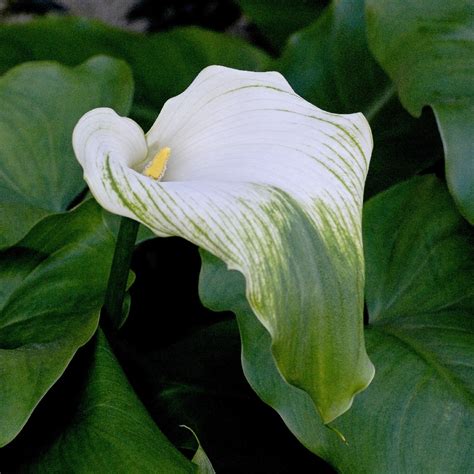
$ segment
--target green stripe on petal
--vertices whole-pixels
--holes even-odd
[[[254,312],[272,338],[272,351],[277,365],[285,380],[309,393],[325,424],[330,422],[349,408],[356,393],[368,386],[375,371],[366,354],[363,337],[363,302],[364,268],[361,233],[361,209],[364,184],[372,147],[370,128],[362,114],[338,115],[325,112],[298,97],[279,73],[257,73],[212,66],[202,71],[186,91],[167,102],[152,128],[145,137],[135,122],[118,116],[111,109],[98,109],[90,112],[79,122],[74,133],[74,147],[92,192],[98,201],[110,211],[139,220],[160,236],[178,235],[205,249],[224,261],[230,269],[240,270],[246,280],[246,296]],[[163,181],[155,181],[140,174],[144,164],[162,147],[171,147],[171,156]]]

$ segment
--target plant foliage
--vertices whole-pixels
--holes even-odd
[[[0,26],[0,463],[0,472],[279,472],[312,471],[359,473],[473,473],[474,405],[474,230],[474,179],[472,149],[474,100],[472,7],[469,1],[336,0],[329,2],[239,0],[238,5],[257,33],[250,41],[192,26],[150,34],[127,32],[85,19],[54,16]],[[263,120],[270,135],[257,136],[247,162],[242,158],[234,173],[251,161],[250,177],[223,205],[222,196],[232,188],[229,183],[190,198],[183,190],[167,196],[155,210],[137,215],[137,203],[146,200],[147,191],[133,192],[134,171],[115,175],[116,195],[96,193],[90,167],[84,170],[92,192],[111,211],[137,218],[154,232],[141,225],[129,276],[121,329],[115,331],[101,318],[120,219],[105,210],[90,196],[72,145],[73,130],[80,117],[91,109],[107,107],[149,129],[167,100],[185,90],[200,71],[213,64],[249,71],[280,71],[297,94],[318,107],[335,114],[363,113],[371,126],[374,148],[362,196],[366,170],[356,166],[364,135],[346,125],[350,146],[335,132],[325,143],[331,165],[320,167],[315,175],[331,168],[335,180],[312,182],[313,167],[297,168],[295,154],[311,148],[311,126],[295,114],[311,106],[299,98],[290,103],[291,88],[280,79],[232,102],[219,102],[212,89],[206,96],[216,123],[208,160],[241,152],[224,112],[245,109],[248,117],[238,123],[249,137]],[[207,120],[197,96],[174,136],[191,137],[193,154],[199,158],[201,142],[192,135]],[[132,122],[125,120],[117,129],[117,150],[126,142]],[[265,104],[265,113],[256,120],[244,102]],[[290,150],[289,129],[297,150],[264,154],[269,144]],[[194,245],[175,239],[153,238],[177,234],[200,246],[201,265]],[[286,109],[268,107],[266,100],[285,100]],[[371,374],[364,348],[375,367],[375,378],[365,389]],[[161,214],[167,218],[174,232],[158,221]],[[196,302],[199,270],[199,296],[206,309]],[[232,234],[231,242],[222,245],[223,236]],[[102,121],[97,128],[102,133],[109,125]],[[222,227],[212,234],[215,218]],[[350,365],[360,355],[360,368]],[[105,190],[110,181],[99,175]]]

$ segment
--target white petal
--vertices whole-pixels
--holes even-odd
[[[77,158],[84,170],[84,178],[99,203],[105,208],[115,213],[133,217],[132,213],[123,213],[123,205],[113,203],[117,195],[114,189],[106,186],[102,181],[103,173],[98,172],[104,165],[106,158],[110,158],[114,163],[124,165],[125,169],[140,169],[145,165],[148,151],[144,133],[140,127],[133,120],[119,116],[112,110],[108,108],[97,108],[88,112],[80,119],[73,132],[73,147]]]
[[[163,182],[156,182],[137,172],[146,154],[140,132],[129,120],[110,115],[106,134],[101,121],[94,129],[94,112],[77,125],[74,144],[92,192],[102,205],[113,212],[139,220],[160,236],[179,235],[204,248],[244,274],[247,284],[247,298],[254,312],[271,335],[276,363],[286,380],[307,391],[313,399],[325,422],[329,422],[349,408],[355,393],[366,387],[373,376],[373,368],[364,349],[362,321],[364,268],[361,235],[361,211],[363,191],[372,145],[370,129],[362,114],[334,115],[320,110],[296,95],[281,75],[274,73],[253,73],[213,66],[204,70],[183,94],[167,102],[146,138],[149,160],[162,147],[171,147],[171,156]]]
[[[328,189],[338,204],[341,199],[341,176],[350,195],[361,195],[372,147],[372,139],[369,126],[362,114],[340,115],[327,113],[298,97],[283,77],[276,72],[260,73],[233,70],[221,67],[209,67],[203,71],[183,94],[168,101],[146,137],[152,155],[159,147],[168,146],[173,150],[164,181],[212,180],[263,183],[299,194],[299,198],[308,201],[319,199],[322,189]]]

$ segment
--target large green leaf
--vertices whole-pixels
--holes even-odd
[[[474,29],[474,10],[471,0],[419,0],[408,2],[401,0],[367,0],[367,7],[369,44],[377,59],[395,82],[402,102],[409,112],[416,116],[420,115],[423,106],[430,105],[435,113],[444,143],[446,162],[446,175],[449,187],[460,210],[470,222],[474,224],[474,169],[472,153],[472,145],[474,105]]]
[[[333,425],[347,438],[347,444],[342,443],[336,434],[323,427],[315,414],[308,396],[285,383],[276,368],[271,353],[269,336],[251,312],[244,298],[244,285],[240,274],[226,270],[223,264],[209,254],[203,253],[204,264],[201,279],[201,296],[206,305],[215,310],[232,309],[237,315],[242,336],[244,370],[249,381],[261,398],[278,411],[288,426],[305,446],[327,460],[342,472],[376,473],[381,472],[471,472],[474,468],[470,442],[474,435],[474,399],[473,392],[474,334],[473,327],[474,295],[473,234],[455,208],[446,190],[434,177],[422,177],[397,186],[369,201],[366,208],[364,233],[367,259],[367,302],[371,320],[366,332],[368,352],[376,367],[376,376],[367,390],[357,397],[351,410],[342,416]]]
[[[426,167],[442,156],[442,148],[433,117],[427,113],[419,120],[412,118],[403,108],[398,100],[395,87],[376,62],[368,50],[366,36],[363,0],[342,0],[333,2],[311,26],[294,35],[278,61],[273,65],[283,73],[298,93],[313,103],[327,110],[338,113],[363,112],[370,123],[374,137],[374,149],[367,179],[365,193],[367,198],[399,181],[407,178]]]
[[[83,371],[87,374],[77,394],[73,397],[74,411],[66,420],[64,429],[58,431],[49,445],[43,448],[42,452],[22,467],[21,471],[38,473],[63,472],[79,473],[102,472],[125,473],[133,472],[156,473],[190,473],[196,471],[196,467],[181,454],[166,438],[160,431],[134,392],[111,350],[103,333],[99,331],[93,343],[93,353],[84,354],[90,356],[88,362],[81,358]]]
[[[89,109],[99,106],[110,106],[127,113],[131,103],[133,86],[130,70],[124,62],[104,57],[97,57],[73,69],[50,63],[30,63],[16,67],[0,78],[0,248],[8,246],[22,238],[35,223],[48,214],[65,210],[76,195],[82,191],[85,185],[80,167],[74,157],[71,141],[73,127],[80,117]]]
[[[151,125],[166,100],[180,93],[194,78],[201,69],[212,64],[219,64],[249,70],[261,70],[268,59],[264,53],[242,41],[222,34],[194,28],[184,28],[152,35],[143,35],[119,30],[89,20],[70,18],[47,18],[20,25],[3,25],[0,29],[0,72],[20,62],[35,59],[53,59],[69,65],[75,65],[96,54],[105,54],[126,60],[133,70],[136,88],[136,93],[131,115],[146,128]]]
[[[323,0],[313,0],[308,2],[307,0],[237,0],[245,16],[251,20],[276,48],[282,47],[290,34],[310,24],[321,12],[327,2]]]
[[[87,342],[95,332],[104,295],[115,241],[113,235],[103,223],[102,210],[93,200],[88,200],[74,211],[47,217],[37,224],[24,239],[15,246],[0,253],[0,446],[5,445],[17,435],[40,400],[61,375],[78,348]]]

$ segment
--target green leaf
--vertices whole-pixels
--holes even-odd
[[[202,447],[198,437],[194,431],[186,425],[182,425],[181,427],[189,430],[192,434],[196,441],[198,446],[196,451],[191,461],[197,466],[197,474],[216,474],[214,469],[206,453]]]
[[[375,199],[367,205],[364,215],[365,254],[367,261],[367,274],[366,297],[371,323],[381,323],[385,320],[418,314],[439,313],[438,318],[442,318],[442,313],[460,310],[469,312],[474,306],[474,262],[470,257],[472,253],[472,234],[453,207],[452,201],[442,185],[433,177],[422,177],[392,189],[379,199]],[[391,218],[381,219],[384,213]]]
[[[263,68],[267,61],[267,56],[261,51],[238,39],[222,34],[194,28],[175,29],[169,32],[147,35],[132,33],[112,28],[89,20],[73,18],[48,18],[34,21],[26,24],[4,25],[0,26],[0,72],[20,62],[35,59],[53,59],[69,65],[76,65],[93,55],[105,54],[126,60],[133,70],[136,90],[131,116],[146,128],[152,124],[166,100],[182,92],[189,84],[200,70],[211,64],[219,64],[249,70],[258,70]]]
[[[74,157],[71,141],[73,127],[80,117],[91,108],[108,105],[126,113],[131,105],[133,86],[130,69],[123,62],[103,57],[97,57],[73,69],[50,63],[30,63],[16,67],[0,78],[0,249],[19,241],[39,220],[49,214],[64,211],[85,186],[81,169]]]
[[[474,168],[472,158],[472,137],[474,130],[472,118],[474,113],[474,50],[473,25],[474,17],[472,3],[468,0],[420,0],[409,2],[403,1],[367,0],[368,40],[374,55],[396,84],[402,102],[409,112],[416,116],[420,115],[423,106],[430,105],[435,113],[444,143],[446,162],[446,174],[448,185],[461,212],[470,222],[474,224]]]
[[[441,144],[433,117],[428,113],[418,120],[412,118],[403,108],[397,99],[395,87],[370,54],[367,44],[363,0],[343,0],[332,3],[312,25],[292,37],[281,58],[274,63],[274,67],[281,71],[299,94],[320,107],[335,113],[362,112],[370,122],[374,139],[374,148],[366,184],[365,196],[369,197],[397,182],[407,178],[430,165],[443,154]]]
[[[468,441],[474,437],[474,392],[472,367],[474,363],[474,334],[472,320],[474,309],[474,268],[472,254],[474,235],[455,208],[445,188],[434,177],[422,177],[397,186],[369,201],[366,207],[364,230],[367,272],[367,300],[371,321],[366,331],[368,352],[376,367],[376,375],[370,387],[355,399],[352,409],[336,420],[333,426],[346,437],[347,444],[342,443],[337,435],[322,425],[315,414],[308,396],[285,383],[276,368],[271,353],[271,339],[245,303],[243,281],[238,273],[227,271],[221,262],[204,252],[200,291],[204,304],[215,310],[232,309],[237,315],[242,336],[244,370],[249,381],[261,398],[278,411],[287,425],[303,444],[343,472],[471,472],[474,468]]]
[[[189,473],[196,472],[195,468],[168,440],[160,431],[136,395],[111,350],[103,333],[99,331],[93,343],[94,349],[87,371],[87,377],[79,394],[76,408],[66,427],[38,457],[23,467],[24,471],[37,473],[64,472],[84,473],[101,472],[127,473],[131,472],[176,473]]]
[[[0,446],[5,445],[17,435],[40,400],[61,375],[77,350],[91,338],[96,329],[105,291],[115,240],[102,221],[102,211],[93,200],[89,200],[71,212],[47,217],[35,226],[26,237],[15,246],[0,253]]]
[[[289,35],[311,23],[321,12],[327,2],[322,0],[313,0],[308,2],[307,0],[237,0],[245,16],[250,19],[277,49],[283,46]]]

